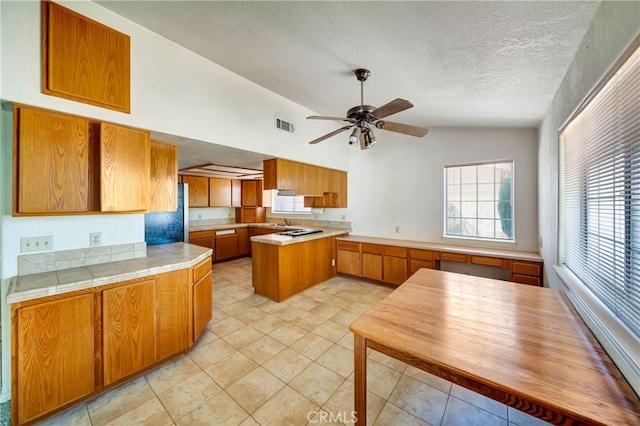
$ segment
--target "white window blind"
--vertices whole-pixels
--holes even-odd
[[[297,196],[278,196],[276,191],[272,191],[272,207],[271,211],[275,213],[284,213],[307,214],[311,214],[312,210],[311,207],[304,207],[304,196],[301,195]]]
[[[617,72],[562,131],[560,139],[561,207],[561,261],[636,337],[640,337],[640,50],[636,50]]]

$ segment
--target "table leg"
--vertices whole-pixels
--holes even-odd
[[[354,392],[355,395],[354,408],[357,426],[366,426],[367,417],[366,419],[367,393],[366,383],[367,367],[367,354],[366,339],[362,336],[354,334],[354,373],[355,377]]]

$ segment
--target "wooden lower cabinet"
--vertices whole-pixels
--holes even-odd
[[[186,351],[205,329],[212,316],[212,286],[211,260],[209,256],[193,267],[112,284],[13,304],[11,308],[12,323],[12,409],[15,424],[35,423],[54,413],[101,392],[110,385],[120,383],[144,370]]]
[[[233,234],[219,235],[220,230],[216,233],[215,242],[215,260],[217,261],[224,260],[232,258],[237,257],[239,253],[238,248],[238,236],[234,228]]]
[[[360,243],[347,241],[337,241],[337,272],[357,276],[361,276]]]
[[[383,267],[382,256],[381,254],[367,253],[363,252],[361,256],[362,267],[361,276],[365,278],[381,281],[383,276]]]
[[[94,389],[94,375],[95,339],[94,298],[91,293],[78,296],[61,299],[29,306],[13,312],[14,318],[14,359],[12,414],[17,417],[17,423],[24,424],[92,393]]]
[[[402,284],[406,280],[408,276],[407,271],[407,259],[398,257],[390,256],[384,256],[383,281],[391,284],[398,285]]]
[[[237,228],[236,232],[237,236],[238,248],[238,256],[245,256],[250,255],[251,251],[251,243],[249,237],[249,228]]]
[[[104,384],[108,385],[147,367],[153,364],[157,360],[156,335],[156,280],[147,280],[142,282],[117,287],[103,291]]]

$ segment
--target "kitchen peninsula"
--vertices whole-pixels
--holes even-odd
[[[6,301],[11,304],[12,344],[12,411],[16,423],[21,424],[37,421],[124,382],[143,371],[159,365],[187,351],[204,331],[212,316],[212,294],[211,249],[190,244],[174,243],[136,249],[128,259],[39,273],[17,275],[11,281]],[[122,246],[100,247],[114,253],[113,260],[122,258]],[[78,250],[53,253],[61,258],[77,254]],[[82,260],[91,258],[83,253]]]

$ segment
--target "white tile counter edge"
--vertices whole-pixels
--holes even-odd
[[[67,293],[74,291],[162,273],[192,267],[213,254],[211,249],[195,245],[183,243],[173,243],[151,246],[147,247],[147,257],[87,266],[50,272],[13,277],[8,288],[7,303],[11,304],[48,296]],[[93,278],[74,281],[60,282],[59,275],[90,275]]]

